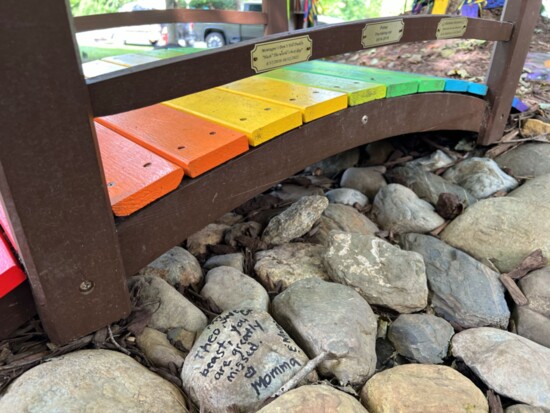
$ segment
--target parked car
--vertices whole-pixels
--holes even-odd
[[[225,45],[234,43],[263,36],[264,32],[264,25],[245,25],[229,23],[194,23],[194,30],[197,41],[204,41],[209,48],[220,47]],[[262,5],[260,1],[251,2],[243,2],[242,11],[247,11],[262,12]]]

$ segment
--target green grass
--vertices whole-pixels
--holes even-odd
[[[141,54],[161,58],[165,58],[197,52],[204,49],[184,48],[169,48],[171,49],[156,48],[149,46],[131,46],[127,45],[123,46],[118,45],[111,47],[107,45],[102,47],[88,46],[79,46],[81,57],[83,63],[104,58],[109,57],[132,53],[133,54]]]

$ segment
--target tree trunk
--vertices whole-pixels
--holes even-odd
[[[177,28],[175,23],[169,23],[171,24],[167,24],[167,46],[179,46],[177,32]],[[177,0],[165,0],[166,2],[166,9],[173,9],[177,8]]]

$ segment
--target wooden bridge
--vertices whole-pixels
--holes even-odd
[[[342,151],[377,140],[408,133],[438,130],[465,130],[479,133],[479,144],[494,144],[502,135],[539,11],[541,0],[509,0],[500,22],[451,16],[414,16],[364,20],[324,27],[288,32],[287,0],[264,1],[264,13],[191,10],[148,11],[73,18],[63,2],[3,0],[0,14],[11,18],[2,24],[2,132],[0,143],[0,222],[5,234],[0,233],[0,337],[6,337],[37,311],[52,342],[65,343],[127,316],[130,306],[126,278],[224,213],[312,163]],[[222,21],[245,24],[266,24],[266,37],[219,49],[150,61],[140,66],[136,57],[124,56],[82,67],[76,49],[74,31],[143,24],[193,21]],[[389,44],[447,38],[473,38],[497,42],[485,84],[331,63],[317,59]],[[114,70],[112,65],[125,65],[125,70]]]

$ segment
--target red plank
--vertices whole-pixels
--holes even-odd
[[[9,244],[2,234],[0,232],[0,298],[3,297],[22,283],[27,278],[11,251]]]
[[[97,121],[150,150],[182,167],[188,176],[195,177],[239,155],[248,150],[248,140],[243,133],[227,128],[175,109],[159,104],[124,113],[98,118]]]
[[[101,159],[103,166],[110,200],[115,216],[127,216],[177,188],[183,177],[183,170],[179,167],[125,138],[114,131],[96,123],[96,129]]]
[[[5,210],[2,202],[0,198],[0,225],[4,231],[7,236],[9,241],[14,248],[17,249],[17,245],[15,242],[15,238],[13,235],[12,231],[11,226],[7,218],[7,214]]]

